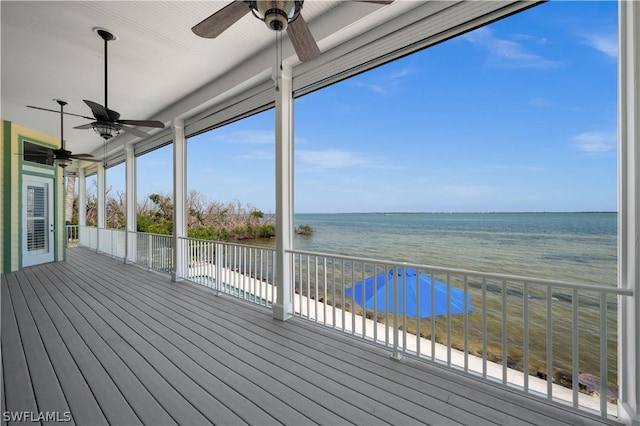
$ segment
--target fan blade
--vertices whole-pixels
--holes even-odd
[[[86,157],[93,158],[93,155],[85,153],[81,153],[83,154],[73,154],[69,156],[76,158],[81,158]]]
[[[142,138],[150,136],[149,134],[132,127],[122,126],[121,124],[121,129],[126,132],[130,133],[134,135]]]
[[[93,124],[91,123],[87,124],[86,124],[73,127],[75,129],[89,129],[93,128]]]
[[[95,102],[87,100],[83,100],[90,108],[93,112],[94,116],[98,121],[102,121],[113,122],[119,119],[120,115],[118,112],[108,109],[101,105]]]
[[[60,114],[60,111],[34,106],[27,105],[28,108],[36,109],[46,111],[53,112],[59,114]],[[67,112],[63,112],[63,114],[73,116],[79,117],[91,120],[95,119],[94,118],[72,113]]]
[[[158,121],[148,120],[116,120],[117,123],[121,124],[125,124],[135,126],[149,127],[158,128],[163,128],[165,127],[163,123]]]
[[[295,50],[300,60],[304,62],[312,60],[318,57],[321,53],[313,37],[307,24],[302,15],[299,15],[296,19],[287,26],[287,32]]]
[[[71,155],[67,158],[75,159],[83,161],[95,162],[102,163],[103,161],[99,159],[97,159],[91,156],[90,157],[86,157],[84,156],[89,154],[74,154],[72,155]]]
[[[383,4],[390,4],[394,2],[394,0],[356,0],[354,1],[370,3]]]
[[[202,21],[193,27],[192,26],[192,31],[197,35],[204,38],[215,38],[248,13],[250,9],[244,1],[234,1]]]

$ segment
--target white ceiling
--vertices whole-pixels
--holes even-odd
[[[207,107],[226,92],[232,93],[237,82],[231,77],[242,70],[242,80],[268,75],[275,60],[275,34],[249,13],[216,39],[203,39],[191,33],[191,27],[226,5],[226,1],[0,1],[1,27],[1,118],[53,136],[59,136],[59,115],[31,109],[27,105],[58,109],[54,97],[68,101],[65,111],[91,116],[90,110],[81,100],[88,99],[104,105],[103,42],[92,30],[96,27],[106,28],[117,36],[117,40],[109,43],[109,108],[120,112],[123,119],[158,119],[168,126],[174,117],[190,117]],[[383,32],[392,18],[403,17],[403,26],[425,15],[411,12],[428,3],[450,6],[458,2],[399,0],[388,6],[366,3],[308,0],[304,4],[303,13],[323,53],[320,59],[333,49],[364,33],[374,31]],[[75,153],[86,152],[98,154],[103,141],[91,130],[76,130],[71,127],[89,122],[81,118],[65,116],[66,147]],[[295,67],[299,64],[285,36],[284,59]],[[314,61],[299,66],[305,70],[313,69]],[[221,82],[213,93],[210,88],[214,82]],[[388,32],[396,31],[398,26],[388,25]],[[129,134],[118,138],[135,141]]]

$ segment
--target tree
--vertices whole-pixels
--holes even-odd
[[[78,217],[74,214],[76,210],[74,209],[75,195],[75,190],[76,176],[75,172],[66,172],[67,180],[65,195],[65,222],[72,223]]]

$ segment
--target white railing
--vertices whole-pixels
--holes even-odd
[[[174,238],[170,235],[155,234],[138,232],[134,233],[129,232],[130,235],[135,234],[135,257],[129,256],[138,264],[150,270],[166,273],[171,273],[173,270],[173,256]]]
[[[114,229],[98,228],[98,245],[97,250],[115,257],[122,259],[126,258],[126,233],[124,230]]]
[[[554,401],[564,402],[575,408],[596,412],[604,417],[616,415],[617,357],[617,310],[619,298],[632,295],[631,291],[610,287],[478,272],[303,251],[292,250],[294,266],[294,314],[298,316],[389,347],[396,358],[402,355],[444,364],[472,375]],[[412,312],[423,312],[423,318],[418,321]],[[421,281],[423,285],[412,285]]]
[[[84,226],[79,226],[79,245],[85,247],[96,250],[98,246],[98,228],[94,227]]]
[[[79,245],[86,247],[111,256],[123,259],[126,257],[126,232],[123,230],[102,228],[83,226],[78,226]]]
[[[275,249],[215,241],[187,238],[179,238],[180,249],[185,253],[185,260],[187,264],[182,270],[186,276],[180,277],[209,287],[220,293],[224,293],[236,297],[270,308],[276,299],[276,294],[274,276],[275,272]]]
[[[65,225],[65,236],[66,246],[68,247],[72,247],[77,245],[78,244],[79,236],[79,229],[78,225],[74,225],[68,224],[69,225]]]

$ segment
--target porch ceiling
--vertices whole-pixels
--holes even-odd
[[[55,114],[25,108],[29,104],[57,110],[54,98],[68,101],[66,111],[90,116],[90,110],[81,100],[88,99],[104,105],[103,41],[91,31],[95,26],[111,30],[119,38],[109,45],[109,107],[128,119],[157,119],[169,126],[172,119],[178,117],[189,119],[235,96],[249,84],[269,80],[271,68],[275,60],[275,35],[249,13],[215,40],[198,38],[189,28],[226,5],[228,1],[1,1],[1,98],[2,118],[53,136],[59,136],[59,117]],[[304,64],[299,63],[285,35],[283,61],[294,66],[294,79],[298,72],[306,72],[306,85],[327,78],[326,73],[316,75],[312,72],[316,64],[326,63],[328,56],[353,55],[369,43],[364,41],[350,45],[357,38],[375,32],[375,39],[379,40],[419,21],[432,20],[439,33],[460,25],[461,20],[470,21],[486,15],[487,8],[469,7],[469,2],[445,2],[398,0],[387,6],[365,3],[330,1],[306,1],[302,11],[323,53],[317,60]],[[77,130],[71,128],[89,121],[68,115],[65,119],[65,137],[68,149],[74,152],[90,152],[99,157],[102,153],[102,141],[92,130]],[[494,0],[492,8],[498,11],[491,20],[532,3]],[[126,141],[141,142],[125,133],[109,143],[110,156],[116,155]],[[362,55],[361,63],[372,60],[370,56]],[[394,41],[393,49],[402,48],[399,41]],[[242,78],[229,78],[240,70]],[[450,13],[443,15],[438,12],[446,8]],[[501,9],[517,3],[517,8]],[[425,6],[433,6],[430,13]]]

